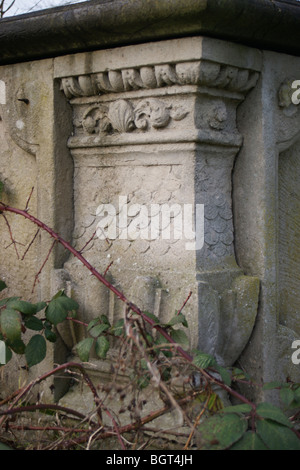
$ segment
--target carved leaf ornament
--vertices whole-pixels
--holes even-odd
[[[130,101],[121,99],[113,102],[108,106],[100,104],[92,106],[85,112],[82,121],[78,124],[89,134],[111,132],[127,133],[139,129],[146,131],[151,128],[157,129],[166,127],[172,120],[178,121],[184,119],[188,113],[183,107],[179,106],[175,107],[155,98],[150,98],[141,101],[135,107]]]

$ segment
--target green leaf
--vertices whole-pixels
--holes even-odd
[[[3,450],[14,450],[14,449],[1,442],[0,443],[0,451]]]
[[[7,342],[7,346],[9,346],[15,353],[20,355],[24,354],[26,346],[25,346],[24,342],[20,339],[16,339],[15,341],[9,341]]]
[[[249,431],[245,433],[243,437],[230,448],[230,450],[268,450],[268,449],[263,442],[259,436],[254,432]]]
[[[300,401],[300,386],[299,386],[295,389],[294,393],[294,397],[295,401]]]
[[[290,406],[294,399],[294,391],[289,388],[282,388],[280,391],[280,397],[285,406],[288,407]]]
[[[150,383],[150,379],[149,374],[144,374],[143,376],[138,378],[137,383],[138,388],[141,390],[147,387]]]
[[[48,305],[46,309],[46,319],[56,326],[58,324],[64,321],[67,317],[69,311],[77,310],[78,306],[77,302],[70,298],[64,295],[62,291],[59,291],[62,292],[60,295],[56,294],[53,298]]]
[[[188,325],[185,316],[181,313],[179,314],[174,316],[166,325],[167,326],[173,326],[177,324],[181,324],[186,327],[188,327]]]
[[[96,341],[95,350],[98,357],[102,359],[105,359],[107,355],[107,353],[110,347],[110,344],[108,340],[105,336],[100,336]]]
[[[44,327],[44,325],[42,321],[38,318],[34,316],[32,316],[27,319],[25,319],[24,323],[26,327],[26,328],[37,331],[41,331]]]
[[[7,288],[7,286],[4,281],[0,280],[0,291],[5,290],[3,289]]]
[[[18,311],[26,315],[33,315],[37,312],[37,308],[36,305],[32,304],[29,302],[24,301],[20,300],[13,300],[8,302],[8,307]]]
[[[147,361],[143,358],[142,360],[141,358],[140,365],[141,369],[146,370],[148,370],[148,365]]]
[[[9,306],[9,303],[10,301],[20,299],[20,297],[11,297],[9,298],[5,298],[0,301],[0,307],[5,306],[3,305]]]
[[[197,429],[200,433],[200,450],[223,450],[228,448],[242,437],[246,431],[248,426],[247,420],[241,418],[236,414],[226,414],[220,413],[206,419],[199,425]]]
[[[55,299],[50,302],[46,309],[46,316],[47,320],[56,326],[58,324],[62,322],[67,318],[68,314],[68,312],[64,307],[59,301],[59,297],[58,299]]]
[[[170,335],[175,342],[182,345],[182,346],[187,347],[189,346],[189,339],[185,332],[181,330],[175,330],[175,329],[170,332]]]
[[[214,365],[214,367],[218,372],[220,374],[222,381],[226,384],[224,385],[230,386],[231,384],[231,375],[227,369],[223,367],[218,365]]]
[[[282,425],[266,419],[256,421],[256,426],[257,432],[262,440],[265,444],[270,450],[300,450],[300,441],[297,437],[292,430]]]
[[[113,327],[112,332],[115,336],[121,336],[123,334],[124,330],[124,319],[119,319]]]
[[[223,405],[221,401],[219,396],[215,393],[211,393],[207,406],[208,410],[212,412],[216,412],[222,408],[223,410]]]
[[[150,312],[144,312],[145,315],[149,318],[155,322],[155,325],[160,325],[161,323],[158,317],[152,313]]]
[[[63,294],[56,299],[60,304],[64,306],[65,309],[69,312],[74,311],[72,310],[77,310],[79,307],[78,303],[73,299]]]
[[[278,388],[280,388],[284,385],[283,384],[282,382],[269,382],[265,384],[264,383],[263,390],[270,390]]]
[[[25,352],[26,361],[29,368],[39,363],[45,358],[46,354],[46,343],[45,339],[42,335],[38,334],[32,337],[26,347]]]
[[[167,367],[162,371],[161,376],[163,380],[163,381],[167,381],[171,379],[171,368],[169,367]]]
[[[234,378],[238,380],[242,380],[246,379],[247,380],[251,380],[249,375],[247,373],[240,369],[236,368],[234,368],[232,372],[232,378]]]
[[[53,324],[47,320],[44,321],[44,326],[46,329],[50,329],[51,331]]]
[[[81,360],[81,361],[86,362],[89,360],[89,354],[94,342],[93,338],[85,338],[78,343],[76,347],[78,354]]]
[[[110,325],[106,324],[102,323],[104,324],[101,324],[97,325],[92,328],[91,327],[90,333],[94,338],[98,337],[100,335],[108,329],[110,328]]]
[[[63,295],[64,295],[64,290],[60,290],[53,296],[52,300],[56,299]]]
[[[172,357],[172,351],[170,348],[164,347],[166,346],[161,347],[161,345],[166,345],[166,343],[168,343],[167,339],[160,333],[158,332],[155,340],[155,344],[154,349],[156,350],[161,349],[161,351],[165,356],[166,357]]]
[[[39,302],[35,304],[36,309],[36,313],[40,312],[42,310],[47,307],[47,303],[42,301],[43,302]]]
[[[87,327],[87,331],[88,331],[96,325],[99,324],[100,320],[99,318],[94,318],[94,319],[90,321]]]
[[[9,299],[10,298],[4,298],[6,299],[2,299],[0,302],[0,307],[5,306],[7,303]]]
[[[237,405],[225,407],[222,411],[224,413],[236,413],[238,414],[243,413],[247,413],[251,412],[252,408],[250,405],[246,404],[240,404],[242,405]]]
[[[46,328],[45,331],[45,337],[48,341],[52,342],[56,342],[57,338],[56,334],[50,329]]]
[[[280,408],[276,407],[276,406],[266,402],[267,403],[262,403],[257,406],[256,411],[257,415],[263,418],[267,418],[288,427],[292,427],[292,425]]]
[[[0,327],[3,335],[8,339],[12,341],[20,339],[21,335],[21,318],[19,313],[12,309],[7,308],[2,311],[0,318]]]
[[[193,361],[194,364],[198,367],[202,369],[205,369],[212,366],[216,366],[217,365],[216,361],[213,356],[212,356],[209,354],[203,353],[199,351],[196,351],[195,354]]]
[[[149,333],[146,333],[145,331],[145,337],[148,342],[149,345],[153,345],[154,344],[154,340],[153,336]]]
[[[107,316],[102,314],[100,317],[101,322],[110,326],[110,322]]]

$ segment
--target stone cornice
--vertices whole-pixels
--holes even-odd
[[[112,70],[92,74],[66,77],[61,79],[61,87],[68,99],[79,97],[86,97],[109,93],[119,93],[142,89],[154,89],[167,86],[182,85],[195,85],[226,90],[239,93],[245,93],[255,85],[259,74],[255,71],[217,63],[204,60],[191,62],[183,62],[175,64],[162,64],[151,66],[146,66],[131,68],[125,68],[121,70]]]
[[[208,38],[197,37],[146,44],[84,54],[72,55],[56,59],[54,75],[67,99],[71,102],[73,109],[73,133],[68,142],[70,148],[81,148],[159,143],[197,142],[236,147],[241,146],[241,137],[236,127],[235,109],[257,82],[262,61],[260,51],[242,46]]]
[[[300,31],[299,26],[300,6],[296,1],[280,0],[158,0],[100,0],[46,10],[35,13],[0,20],[0,65],[68,54],[180,37],[202,35],[219,38],[262,49],[267,49],[296,55],[300,55]]]

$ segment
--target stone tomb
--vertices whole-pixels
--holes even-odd
[[[299,254],[298,240],[299,222],[299,107],[290,100],[291,80],[298,79],[299,59],[285,54],[265,51],[211,38],[195,36],[66,55],[54,58],[2,66],[0,75],[2,162],[10,162],[12,166],[2,165],[3,178],[11,189],[9,204],[23,206],[32,185],[36,190],[31,203],[32,212],[80,249],[88,243],[84,251],[86,257],[102,274],[109,266],[108,279],[142,309],[154,313],[163,321],[170,319],[192,292],[184,311],[189,325],[189,349],[197,348],[213,355],[226,367],[238,361],[259,381],[292,378],[298,380],[299,370],[291,363],[292,341],[300,336],[298,306]],[[50,257],[40,277],[38,296],[44,300],[63,287],[80,305],[80,319],[86,322],[104,313],[114,322],[123,315],[125,305],[97,281],[74,259],[57,247]],[[10,265],[11,277],[20,285],[34,275],[48,251],[49,240],[43,234],[34,253],[22,271],[5,251],[2,266]],[[74,346],[84,335],[83,330],[60,325],[61,339],[39,370],[75,355]],[[112,211],[110,231],[103,237],[99,228],[108,204]],[[67,390],[57,388],[57,398]],[[106,366],[101,364],[98,369],[101,375]],[[166,216],[158,218],[164,206]],[[196,232],[196,247],[192,236]]]
[[[215,355],[223,365],[231,365],[238,359],[252,332],[258,308],[259,280],[252,276],[246,276],[237,264],[234,249],[234,234],[232,204],[232,174],[235,158],[242,144],[242,137],[236,126],[236,109],[259,79],[260,55],[255,49],[245,54],[242,46],[224,45],[221,41],[199,38],[188,38],[58,58],[55,64],[55,76],[72,108],[74,129],[68,140],[68,146],[74,160],[74,239],[78,248],[85,246],[99,225],[102,204],[110,204],[116,208],[118,234],[108,240],[97,235],[86,251],[87,259],[102,273],[113,260],[110,275],[127,297],[141,308],[155,314],[164,321],[170,319],[183,303],[191,290],[193,294],[186,308],[190,334],[190,346]],[[73,259],[65,263],[63,269],[56,272],[55,286],[67,279],[80,305],[83,319],[87,321],[102,313],[108,314],[112,322],[121,317],[125,306],[85,273],[85,269]],[[147,230],[147,224],[133,233],[130,223],[143,205],[154,218],[163,205],[171,210],[169,219],[159,221],[158,232],[143,236],[141,229]],[[176,216],[184,218],[187,207],[191,210],[193,231],[199,232],[196,245],[182,233],[182,237],[174,235]],[[204,217],[196,219],[196,207],[204,208]],[[124,226],[124,204],[128,215]]]

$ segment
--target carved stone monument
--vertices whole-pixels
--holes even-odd
[[[190,331],[190,346],[214,355],[224,365],[232,365],[238,358],[249,340],[258,309],[259,278],[244,275],[235,260],[231,177],[235,158],[242,144],[242,136],[236,127],[236,108],[258,81],[260,66],[260,52],[253,50],[246,55],[241,46],[226,43],[226,51],[221,41],[205,38],[186,38],[67,57],[56,60],[55,76],[60,82],[60,87],[73,108],[73,131],[67,143],[74,160],[74,239],[78,248],[85,246],[96,231],[97,235],[88,246],[87,256],[100,272],[104,272],[108,264],[113,262],[110,274],[121,290],[143,310],[156,314],[161,320],[168,320],[183,303],[190,290],[192,295],[186,310]],[[81,315],[86,322],[101,313],[109,314],[112,322],[122,316],[122,304],[89,278],[75,260],[68,260],[54,285],[59,286],[61,277],[68,280],[81,307]],[[109,204],[116,208],[114,216],[118,215],[118,234],[109,239],[99,236],[101,206]],[[162,219],[157,231],[141,236],[149,227],[137,226],[134,218],[146,207],[152,219],[168,206],[171,212],[169,218]],[[197,241],[193,243],[184,236],[175,236],[176,217],[183,219],[188,208]],[[203,207],[204,218],[197,217],[197,207]]]
[[[300,106],[292,101],[293,83],[300,79],[299,19],[300,4],[290,1],[251,0],[218,2],[214,0],[104,1],[71,6],[13,19],[0,20],[0,177],[7,189],[7,203],[23,207],[33,186],[30,210],[80,250],[92,264],[144,311],[152,312],[163,321],[169,320],[191,294],[184,310],[189,326],[189,350],[198,349],[214,355],[221,364],[228,366],[238,363],[259,383],[290,378],[299,382],[299,366],[291,362],[293,340],[300,339],[299,312],[299,225],[299,164]],[[9,287],[8,295],[24,295],[28,300],[49,299],[61,287],[79,302],[79,318],[86,322],[101,314],[108,315],[112,323],[123,315],[124,305],[60,247],[52,251],[41,273],[36,291],[31,293],[32,282],[52,243],[46,235],[40,233],[23,263],[12,258],[10,248],[1,251],[0,277],[6,280]],[[59,324],[59,340],[39,367],[39,371],[76,355],[75,344],[85,335],[83,330]],[[25,244],[35,235],[24,222],[12,221],[12,229]],[[8,389],[26,373],[16,361],[16,375],[4,371]],[[7,247],[5,227],[1,225],[0,244]],[[105,372],[106,365],[95,361],[99,374]],[[256,399],[264,398],[264,390],[256,389]],[[56,399],[67,390],[57,386]],[[120,3],[123,11],[115,12]]]

